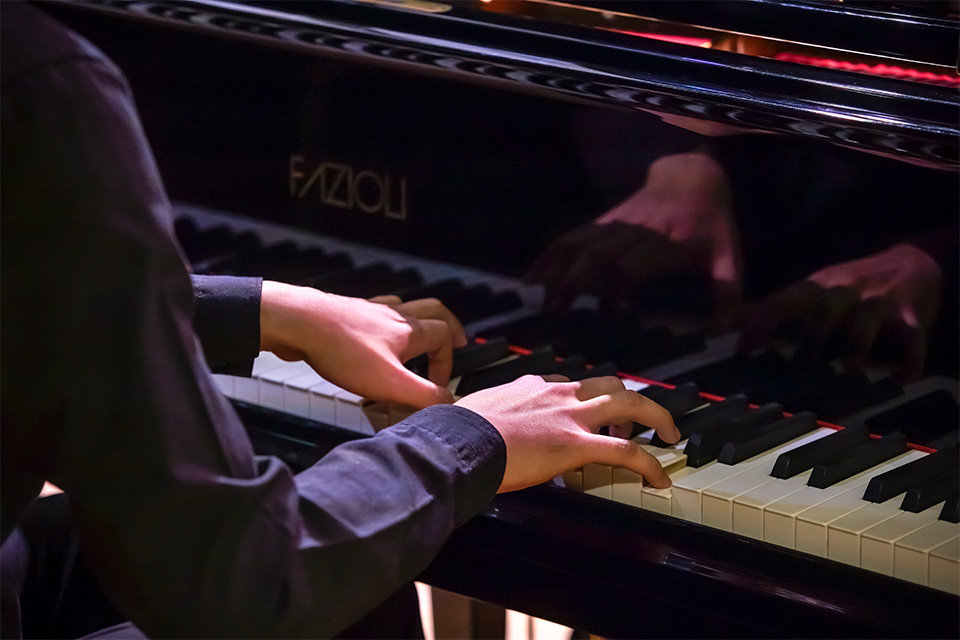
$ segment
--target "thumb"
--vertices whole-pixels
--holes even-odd
[[[389,391],[384,400],[410,405],[419,409],[438,404],[451,404],[454,400],[453,395],[446,387],[438,385],[416,374],[404,367],[398,362],[394,370],[394,375],[390,378]]]

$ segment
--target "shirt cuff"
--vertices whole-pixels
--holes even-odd
[[[406,425],[424,428],[443,441],[455,451],[465,477],[469,476],[469,490],[459,492],[454,516],[457,527],[483,509],[496,494],[502,482],[506,466],[506,445],[499,431],[483,417],[468,409],[453,405],[433,405],[414,414],[403,421]]]
[[[194,299],[193,327],[201,343],[208,364],[213,372],[235,375],[250,376],[253,362],[260,352],[260,307],[262,279],[253,277],[191,275]]]

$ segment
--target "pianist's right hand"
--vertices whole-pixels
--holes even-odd
[[[453,348],[466,345],[466,339],[461,322],[441,303],[433,298],[402,303],[397,299],[381,303],[326,293],[312,288],[264,281],[261,299],[261,348],[289,361],[304,360],[325,379],[347,390],[370,399],[398,403],[420,408],[440,403],[451,403],[454,399],[446,386],[450,376]],[[424,353],[429,355],[428,380],[403,367],[405,361]]]
[[[654,428],[665,442],[679,442],[680,435],[670,414],[661,406],[635,392],[626,390],[621,380],[615,377],[597,377],[571,383],[561,376],[538,376],[526,375],[511,383],[476,392],[459,399],[456,404],[484,416],[501,434],[507,446],[506,468],[499,492],[513,491],[545,482],[569,470],[591,463],[625,467],[643,476],[646,481],[658,488],[668,488],[672,483],[657,460],[640,446],[628,439],[598,434],[598,428],[607,425],[631,425],[635,421]]]

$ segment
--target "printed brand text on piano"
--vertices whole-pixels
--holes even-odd
[[[302,199],[312,192],[316,192],[322,204],[398,220],[407,220],[407,188],[406,177],[392,175],[367,169],[357,170],[351,165],[326,161],[316,165],[309,172],[306,166],[307,160],[303,155],[291,154],[289,164],[289,191],[292,198]]]

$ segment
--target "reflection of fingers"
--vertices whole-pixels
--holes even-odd
[[[756,349],[766,347],[772,340],[774,330],[782,322],[789,319],[804,317],[815,302],[817,297],[822,290],[820,286],[806,280],[802,280],[791,285],[756,304],[745,315],[741,335],[738,341],[737,352],[741,354],[748,354]]]
[[[601,226],[591,224],[579,227],[565,234],[553,242],[525,275],[525,279],[530,282],[539,282],[545,285],[548,292],[553,290],[557,284],[566,274],[569,263],[582,252],[582,247],[590,245],[596,237],[601,237],[605,232]]]
[[[723,333],[732,329],[739,314],[743,296],[742,288],[739,281],[715,281],[713,282],[712,299],[712,315],[715,333]]]
[[[682,251],[661,236],[647,235],[618,259],[615,267],[610,275],[606,295],[602,302],[607,313],[613,313],[619,310],[620,306],[628,303],[637,292],[648,282],[661,276],[681,270],[686,266]]]
[[[606,394],[611,394],[623,391],[625,388],[623,381],[615,376],[604,376],[600,377],[587,378],[577,383],[576,396],[578,400],[583,401]]]
[[[927,342],[925,333],[919,327],[910,327],[904,326],[905,336],[903,340],[904,348],[903,365],[899,377],[902,383],[912,382],[920,378],[923,373],[927,352]]]
[[[736,347],[736,354],[747,355],[758,349],[764,348],[769,344],[774,329],[780,321],[774,305],[765,301],[751,307],[745,312],[741,330]]]
[[[409,301],[398,306],[397,310],[405,316],[421,319],[431,319],[440,320],[446,323],[452,336],[453,345],[457,347],[466,345],[467,341],[463,326],[457,317],[441,302],[435,298],[425,298]]]
[[[888,306],[881,298],[871,298],[866,300],[854,310],[850,317],[846,350],[843,359],[846,368],[854,370],[860,370],[864,368],[871,350],[884,323],[887,314]]]
[[[390,294],[391,295],[380,295],[367,299],[371,302],[379,304],[383,304],[389,306],[394,307],[402,303],[402,299],[398,296]]]
[[[580,294],[589,293],[602,297],[612,277],[616,275],[615,267],[619,255],[630,250],[635,241],[631,234],[617,232],[622,229],[617,225],[606,225],[591,233],[589,244],[582,245],[577,253],[570,255],[565,266],[566,274],[549,287],[547,293],[548,309],[558,310],[568,308]]]
[[[817,299],[813,308],[808,315],[798,340],[796,355],[799,359],[812,360],[819,359],[825,345],[839,323],[859,301],[859,295],[852,289],[845,287],[834,287],[824,291]]]
[[[565,309],[571,306],[580,294],[589,293],[597,293],[609,274],[612,254],[610,249],[604,246],[608,243],[598,243],[586,248],[577,255],[572,257],[571,262],[566,267],[566,274],[555,283],[552,289],[548,289],[548,309],[555,310]]]
[[[639,474],[648,482],[656,488],[666,488],[671,486],[671,481],[656,458],[632,441],[595,434],[585,434],[585,456],[588,461],[627,468]]]
[[[665,442],[679,442],[680,434],[669,412],[657,403],[633,391],[624,390],[609,394],[600,395],[581,402],[584,422],[594,429],[607,425],[629,422],[638,422],[654,429]]]

